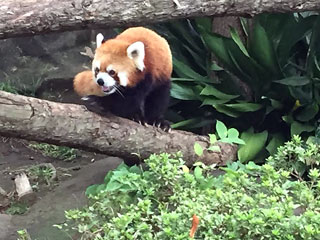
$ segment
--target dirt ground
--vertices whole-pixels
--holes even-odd
[[[53,224],[60,224],[64,222],[64,210],[80,207],[84,205],[87,200],[84,194],[87,187],[93,184],[102,182],[107,172],[117,167],[122,161],[121,159],[93,153],[79,151],[80,155],[71,161],[67,161],[45,156],[41,152],[30,147],[30,142],[24,140],[0,137],[0,240],[17,240],[17,230],[26,229],[30,235],[32,240],[52,240],[77,239],[54,227]],[[15,208],[13,204],[19,203],[15,194],[15,185],[14,180],[16,175],[22,171],[26,172],[31,166],[37,166],[44,163],[48,163],[52,164],[56,172],[57,178],[49,182],[39,182],[30,180],[34,190],[33,199],[26,204],[27,212],[21,213],[19,207]],[[42,84],[37,92],[37,97],[56,101],[72,103],[79,103],[79,97],[75,96],[72,90],[72,79],[60,82],[56,79]],[[1,189],[4,189],[6,195],[1,194]]]
[[[17,239],[16,231],[26,228],[32,239],[43,240],[72,239],[63,232],[53,227],[54,224],[61,224],[64,220],[64,210],[83,206],[86,202],[86,198],[84,194],[86,188],[90,185],[103,182],[103,178],[108,171],[114,169],[117,165],[121,163],[121,159],[92,153],[85,152],[81,152],[81,156],[71,161],[65,161],[44,156],[39,152],[33,150],[28,146],[29,142],[17,139],[10,139],[2,137],[0,141],[0,187],[6,191],[8,195],[15,190],[14,178],[18,170],[25,169],[31,166],[35,166],[42,163],[51,163],[57,171],[58,178],[48,185],[43,183],[36,188],[34,201],[30,202],[26,213],[21,214],[7,214],[14,201],[15,197],[9,199],[5,198],[0,198],[0,240],[6,240]]]

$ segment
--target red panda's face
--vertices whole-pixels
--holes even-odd
[[[102,91],[107,95],[111,94],[118,90],[120,86],[125,87],[131,87],[135,85],[135,81],[144,69],[144,44],[141,42],[136,42],[132,44],[127,43],[119,40],[114,39],[103,42],[103,36],[99,34],[97,36],[97,47],[94,59],[92,65],[92,69],[94,77],[94,81],[100,86]]]

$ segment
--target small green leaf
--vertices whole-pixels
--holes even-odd
[[[226,138],[227,136],[227,132],[228,134],[227,128],[224,123],[218,120],[217,119],[216,126],[216,130],[220,139]]]
[[[202,156],[203,154],[203,150],[202,146],[198,143],[196,142],[194,145],[194,149],[195,153],[199,156]]]
[[[231,129],[228,129],[227,134],[228,132],[228,138],[238,138],[239,137],[239,133],[237,129],[233,128],[229,128]]]
[[[302,86],[306,85],[310,83],[310,79],[306,76],[292,76],[294,77],[283,78],[285,79],[277,80],[273,81],[273,82],[289,86]]]
[[[215,134],[209,134],[210,143],[211,145],[216,143],[217,139],[217,138]]]
[[[209,151],[216,152],[220,152],[221,150],[219,146],[215,145],[214,146],[210,146],[207,150]]]

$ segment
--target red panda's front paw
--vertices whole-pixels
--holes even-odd
[[[171,129],[169,121],[163,119],[159,119],[155,121],[154,121],[152,125],[156,127],[161,129],[166,132],[171,132]]]
[[[134,121],[138,123],[143,126],[147,126],[147,125],[144,119],[138,114],[137,114],[131,119]]]

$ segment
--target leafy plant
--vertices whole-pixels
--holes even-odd
[[[312,141],[303,141],[300,136],[294,135],[292,140],[287,142],[282,146],[278,147],[277,153],[267,159],[267,162],[274,166],[277,169],[284,169],[290,172],[294,176],[300,179],[307,177],[311,172],[311,170],[319,171],[320,159],[320,148],[319,144],[315,143]]]
[[[7,82],[1,82],[0,85],[0,90],[3,91],[4,91],[12,93],[16,93],[15,94],[19,92],[17,90],[11,83]]]
[[[52,181],[56,174],[54,169],[48,164],[42,164],[34,166],[33,166],[27,169],[28,176],[34,180],[35,181],[39,183],[43,182],[47,184],[48,185],[50,185],[51,181]]]
[[[13,202],[10,205],[10,207],[4,211],[8,214],[13,215],[21,215],[27,212],[28,210],[28,205],[24,203],[17,202]]]
[[[239,132],[234,128],[227,129],[227,128],[224,123],[218,120],[216,122],[216,134],[218,135],[213,134],[209,134],[210,142],[210,146],[205,150],[210,151],[220,151],[220,147],[216,145],[217,139],[221,142],[223,142],[233,144],[239,144],[243,145],[246,143],[241,139],[239,137]],[[200,156],[203,154],[203,149],[201,145],[200,144],[196,142],[194,145],[194,150],[197,155]],[[218,136],[219,138],[216,137]]]
[[[315,239],[320,238],[319,192],[320,194],[319,173],[312,171],[312,184],[308,185],[299,181],[290,181],[288,171],[281,170],[277,171],[269,164],[259,166],[251,162],[247,165],[237,162],[223,168],[224,174],[214,178],[210,173],[214,168],[197,163],[193,172],[186,170],[181,155],[160,154],[151,156],[146,162],[148,169],[130,168],[122,164],[115,171],[108,173],[103,184],[88,188],[87,192],[90,200],[89,206],[81,209],[70,210],[66,212],[67,222],[56,226],[63,229],[74,229],[81,234],[81,239],[162,239],[190,239],[189,235],[193,216],[197,216],[199,222],[195,234],[195,239]]]
[[[21,229],[23,230],[19,230],[17,231],[18,235],[19,236],[17,240],[31,240],[31,238],[27,230],[25,229]]]
[[[42,154],[46,156],[63,160],[68,161],[70,161],[74,159],[78,156],[78,151],[75,149],[63,146],[58,146],[50,144],[42,143],[37,143],[33,144],[29,144],[29,148],[30,147],[41,152]]]
[[[167,24],[161,29],[168,40],[173,51],[174,75],[171,94],[173,100],[167,117],[174,121],[173,128],[190,129],[203,133],[211,132],[216,118],[244,133],[244,136],[253,139],[260,135],[263,139],[263,143],[256,147],[249,142],[246,146],[242,146],[241,161],[246,162],[256,157],[260,160],[268,154],[275,152],[276,148],[295,134],[309,136],[314,133],[319,115],[320,52],[319,48],[320,36],[320,16],[315,13],[298,13],[294,14],[263,14],[256,16],[252,19],[252,28],[249,28],[248,19],[240,18],[242,25],[244,36],[240,36],[236,29],[230,28],[230,38],[211,32],[214,27],[210,18],[200,18],[193,20],[186,20]],[[212,61],[212,53],[215,57],[216,61]],[[245,152],[251,152],[250,156]]]

